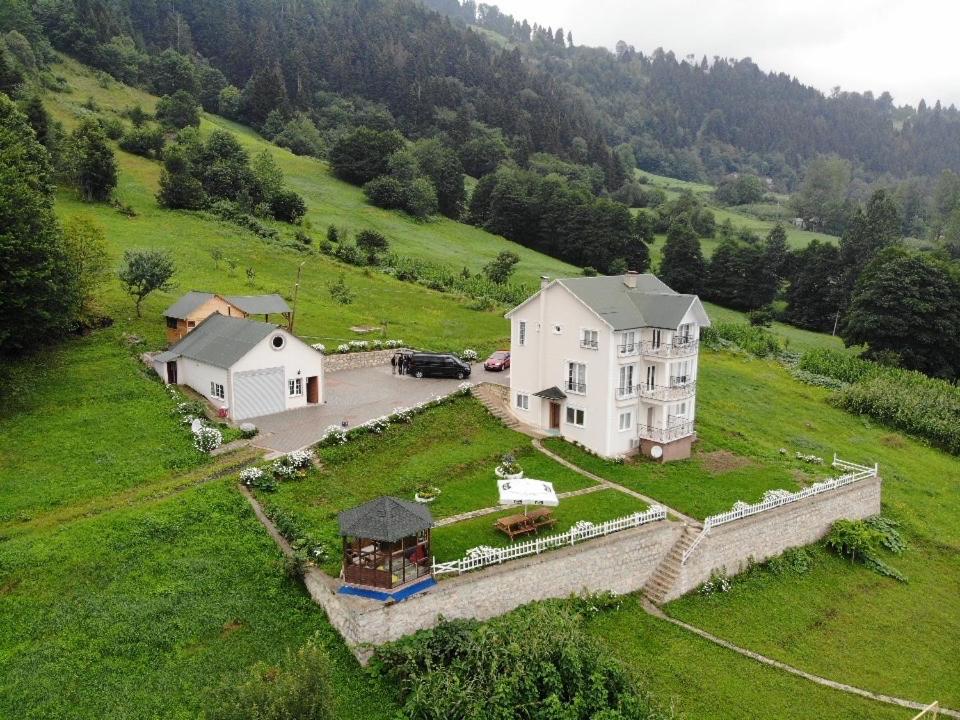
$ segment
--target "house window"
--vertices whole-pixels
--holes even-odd
[[[567,390],[574,393],[584,394],[586,390],[585,378],[586,374],[586,365],[582,363],[569,362],[568,367]]]
[[[661,329],[652,329],[652,340],[651,347],[654,349],[659,349],[661,346]]]
[[[288,380],[288,393],[290,397],[301,396],[303,393],[303,387],[302,378],[297,378]]]
[[[630,396],[634,391],[634,365],[627,365],[619,368],[619,377],[618,394],[621,396]]]
[[[278,350],[282,349],[285,344],[285,339],[283,335],[277,333],[271,340],[271,344],[274,350]]]
[[[691,340],[691,324],[687,323],[680,325],[677,331],[675,344],[681,345],[689,343]]]
[[[529,395],[525,393],[517,393],[516,398],[516,407],[523,410],[529,410]]]
[[[172,329],[176,329],[178,325],[178,322],[177,318],[171,317],[166,317],[166,327]]]
[[[526,321],[519,321],[518,328],[518,344],[523,347],[526,343]]]
[[[195,321],[189,320],[188,319],[186,323],[189,328],[195,327],[196,324]]]
[[[630,331],[628,332],[624,332],[621,337],[621,343],[619,347],[620,353],[629,354],[634,352],[636,348],[636,331]]]
[[[566,411],[566,423],[580,427],[584,427],[584,410],[567,406]]]
[[[682,402],[671,406],[671,419],[676,422],[685,422],[687,419],[688,402]]]
[[[632,412],[624,412],[619,414],[619,431],[626,431],[632,429]]]
[[[683,386],[692,381],[690,361],[684,361],[671,364],[671,375],[670,382],[671,386]]]
[[[599,345],[599,333],[595,330],[583,329],[581,337],[581,347],[589,349],[598,349]]]
[[[646,372],[646,386],[648,390],[653,390],[656,385],[656,365],[648,365]]]
[[[210,386],[211,388],[210,393],[211,397],[222,399],[226,398],[225,397],[225,391],[223,385],[215,382],[211,382]]]

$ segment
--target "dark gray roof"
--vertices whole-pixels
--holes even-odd
[[[291,309],[283,298],[277,294],[247,296],[240,295],[232,296],[221,296],[228,302],[250,315],[261,315],[279,313],[290,313]],[[180,319],[185,319],[194,311],[206,302],[216,296],[213,292],[190,291],[179,299],[165,311],[164,316]]]
[[[558,387],[554,386],[535,393],[533,394],[537,397],[550,400],[564,400],[567,396]]]
[[[383,496],[357,507],[341,512],[338,517],[341,536],[350,536],[389,542],[393,542],[433,527],[433,516],[425,505],[388,496]]]
[[[204,303],[214,297],[214,293],[195,291],[190,291],[180,298],[164,312],[164,316],[180,319],[186,319],[190,314]]]
[[[241,296],[223,296],[226,300],[248,314],[255,315],[261,315],[279,313],[290,313],[291,309],[283,298],[278,294],[271,294],[267,295]]]
[[[245,319],[225,316],[215,312],[199,324],[188,334],[166,352],[172,357],[183,357],[217,367],[228,369],[277,328],[276,324],[259,322]]]
[[[561,279],[557,281],[565,287],[616,330],[650,327],[673,329],[678,327],[691,306],[696,305],[702,315],[700,325],[710,325],[709,321],[696,295],[676,293],[652,274],[637,274],[635,288],[626,287],[625,276],[608,276]]]

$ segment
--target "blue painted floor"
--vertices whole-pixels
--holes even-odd
[[[418,582],[391,593],[389,592],[346,585],[341,587],[338,592],[342,594],[367,598],[384,602],[392,600],[394,602],[400,602],[414,595],[437,585],[437,582],[431,577]]]

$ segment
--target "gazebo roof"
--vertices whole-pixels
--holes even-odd
[[[388,496],[383,496],[357,507],[341,512],[338,517],[341,536],[351,536],[387,542],[393,542],[433,527],[433,516],[425,505]]]

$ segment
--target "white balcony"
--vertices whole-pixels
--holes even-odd
[[[699,341],[692,339],[685,342],[661,343],[657,345],[649,341],[643,342],[640,351],[646,357],[669,359],[676,358],[689,357],[697,354],[699,347]]]
[[[615,395],[617,400],[624,400],[637,398],[641,387],[633,384],[632,386],[620,387],[615,388]]]
[[[618,357],[634,357],[640,354],[641,342],[634,342],[632,343],[619,344],[617,347],[617,351]]]
[[[660,443],[667,443],[692,435],[694,431],[694,426],[693,421],[685,421],[672,424],[668,427],[664,428],[642,425],[640,425],[638,433],[640,438]]]
[[[677,401],[687,399],[695,395],[696,385],[694,381],[682,383],[672,383],[668,386],[648,385],[644,384],[639,387],[639,395],[645,399],[649,399],[661,401]]]

